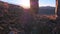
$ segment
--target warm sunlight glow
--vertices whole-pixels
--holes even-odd
[[[20,3],[23,8],[30,8],[30,0],[21,0],[21,2]]]

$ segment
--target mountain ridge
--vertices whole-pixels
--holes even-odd
[[[39,7],[39,9],[38,14],[43,15],[54,15],[55,13],[55,7],[47,6],[43,6],[45,7]]]

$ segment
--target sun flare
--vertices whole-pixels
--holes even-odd
[[[30,1],[28,0],[21,0],[21,2],[20,3],[23,8],[30,8]]]

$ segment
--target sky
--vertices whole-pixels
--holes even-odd
[[[55,7],[56,5],[56,0],[39,0],[39,6],[50,6]]]
[[[14,4],[23,6],[24,5],[26,6],[24,7],[29,7],[30,5],[30,0],[0,0],[2,1]],[[51,6],[55,7],[56,0],[39,0],[39,7],[44,6]]]

